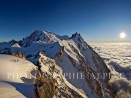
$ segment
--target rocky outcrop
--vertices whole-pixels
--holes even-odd
[[[79,94],[80,93],[74,90],[66,84],[65,80],[63,79],[64,77],[61,72],[59,68],[52,59],[51,59],[47,57],[46,56],[43,52],[40,52],[36,55],[39,56],[36,60],[40,62],[38,63],[41,64],[37,66],[41,66],[38,73],[37,72],[36,83],[36,90],[39,97],[40,98],[63,98],[61,97],[70,98],[86,98],[84,94],[83,95]]]
[[[25,57],[23,52],[15,52],[17,53],[14,52],[10,54],[13,56],[15,56],[19,58],[27,58]]]

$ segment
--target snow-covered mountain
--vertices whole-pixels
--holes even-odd
[[[16,55],[21,57],[21,54],[27,59],[32,62],[39,67],[39,71],[44,72],[50,74],[52,73],[48,71],[51,69],[50,66],[51,65],[47,62],[53,61],[58,68],[59,65],[59,68],[65,77],[66,79],[64,80],[63,75],[61,79],[65,81],[64,83],[71,89],[72,87],[72,91],[68,90],[66,91],[70,92],[74,98],[78,98],[72,94],[74,91],[77,95],[84,96],[84,98],[85,98],[85,94],[90,98],[111,98],[115,97],[108,83],[109,79],[108,75],[109,75],[110,72],[106,65],[99,55],[91,48],[77,32],[70,37],[66,36],[60,36],[50,32],[46,31],[35,31],[29,36],[20,41],[9,42],[0,44],[0,53],[7,54],[11,54]],[[40,50],[43,54],[47,55],[43,57],[40,53]],[[54,73],[50,76],[55,79],[54,74]],[[41,60],[40,62],[40,58],[46,58]],[[49,64],[49,65],[45,66],[45,63]],[[57,74],[60,78],[60,74],[57,73]],[[56,98],[60,97],[56,96]]]
[[[39,31],[37,30],[35,31],[29,36],[25,38],[24,37],[22,41],[20,41],[20,44],[24,47],[28,47],[29,46],[34,42],[40,42],[49,43],[58,42],[59,40],[68,39],[68,36],[60,36],[55,34],[51,32],[43,31]]]

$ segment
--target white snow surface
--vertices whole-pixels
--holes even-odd
[[[67,55],[68,54],[63,54],[63,58],[62,56],[61,60],[60,64],[59,64],[62,70],[64,76],[68,81],[70,83],[75,87],[81,91],[85,93],[87,93],[85,94],[89,97],[87,98],[98,98],[98,96],[94,93],[95,94],[91,93],[91,91],[87,84],[85,78],[84,80],[84,75],[82,80],[81,71],[80,73],[76,67],[75,66],[77,65],[73,65],[71,61],[69,59]],[[70,74],[75,74],[74,77],[75,78],[70,77],[69,73]],[[76,75],[78,74],[78,79]]]
[[[14,44],[10,47],[15,47],[20,48],[21,46],[17,43]]]
[[[30,78],[31,73],[33,76],[34,74],[36,69],[35,65],[30,62],[23,59],[19,58],[13,56],[5,55],[0,54],[0,98],[35,98],[36,94],[35,96],[34,87],[33,81],[34,79],[32,77]]]

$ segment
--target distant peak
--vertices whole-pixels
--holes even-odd
[[[40,30],[36,30],[30,35],[39,35],[44,32]]]
[[[8,42],[9,43],[9,47],[10,46],[16,43],[18,41],[15,41],[14,39]]]
[[[46,30],[36,30],[30,35],[35,35],[48,34],[55,34]]]
[[[75,34],[72,34],[71,38],[80,37],[81,37],[80,33],[76,32]]]
[[[15,43],[17,42],[13,39],[14,40],[9,41],[9,43]]]

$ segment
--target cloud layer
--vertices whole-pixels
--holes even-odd
[[[130,98],[131,96],[131,43],[128,42],[128,43],[109,42],[98,42],[100,43],[96,42],[98,43],[91,43],[91,45],[96,52],[101,56],[110,69],[113,74],[118,74],[122,73],[124,76],[123,78],[113,77],[111,78],[110,82],[113,88],[117,95],[117,97],[122,98]]]

